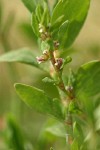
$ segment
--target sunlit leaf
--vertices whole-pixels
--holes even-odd
[[[70,23],[68,29],[66,26],[66,30],[67,30],[63,36],[64,36],[64,39],[66,35],[67,36],[66,39],[66,44],[63,45],[63,49],[65,49],[71,45],[73,43],[77,36],[84,23],[86,17],[88,12],[90,1],[91,0],[76,0],[78,1],[74,0],[60,0],[54,9],[53,12],[51,20],[51,24],[53,25],[59,17],[64,15],[64,16],[60,25],[62,25],[62,23],[64,23],[67,19],[69,22]],[[63,38],[61,42],[60,40],[61,44],[63,42]],[[55,33],[58,34],[58,32]]]

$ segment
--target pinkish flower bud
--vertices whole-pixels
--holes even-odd
[[[63,63],[63,59],[61,58],[56,58],[56,62],[55,65],[57,69],[60,69]]]
[[[39,56],[41,57],[36,57],[37,61],[39,64],[45,62],[45,58],[44,60],[43,56]]]
[[[44,62],[48,60],[49,58],[49,52],[46,50],[44,50],[43,53],[44,54],[39,57],[36,57],[37,61],[39,64]]]

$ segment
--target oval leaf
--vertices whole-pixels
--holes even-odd
[[[82,101],[82,103],[84,103],[86,111],[88,112],[88,114],[93,116],[93,110],[95,106],[95,102],[99,100],[100,96],[100,61],[96,60],[97,61],[93,61],[86,64],[82,66],[81,67],[78,71],[76,75],[76,84],[74,88],[75,88],[75,90],[76,96],[78,100]]]
[[[59,100],[57,99],[53,99],[53,100],[44,93],[45,92],[41,90],[34,87],[29,86],[27,85],[19,84],[15,84],[16,91],[20,98],[29,106],[35,110],[41,113],[43,113],[51,115],[61,120],[63,120],[64,119],[61,107],[61,104]]]

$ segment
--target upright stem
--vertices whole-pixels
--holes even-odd
[[[43,28],[43,26],[39,26],[42,27],[39,29],[42,29],[41,38],[42,41],[46,41],[49,45],[50,47],[50,51],[48,48],[46,52],[45,53],[45,49],[42,56],[38,57],[37,56],[37,61],[40,63],[47,61],[49,58],[51,62],[51,63],[56,74],[57,80],[57,82],[55,82],[56,85],[63,93],[65,93],[66,96],[67,108],[69,108],[69,105],[73,98],[73,94],[70,88],[68,89],[66,89],[62,78],[63,64],[64,66],[63,62],[64,63],[62,58],[56,58],[54,54],[55,51],[58,50],[59,46],[59,42],[58,41],[54,41],[52,38],[51,34],[47,31],[49,30],[45,31],[47,30],[43,30],[47,28]],[[68,130],[68,135],[71,135],[69,136],[68,137],[68,142],[70,146],[73,140],[73,135],[72,137],[73,129],[73,125],[72,116],[69,111],[68,113],[67,111],[67,117],[65,121],[65,124]]]
[[[72,100],[72,96],[65,88],[65,86],[62,79],[62,70],[56,68],[55,64],[56,62],[53,52],[54,51],[50,51],[50,55],[51,59],[50,59],[54,69],[58,77],[60,82],[59,83],[58,85],[57,85],[59,89],[60,89],[66,94],[67,98],[66,101],[67,99],[68,108],[69,106],[69,105]],[[68,132],[67,137],[67,141],[69,145],[71,145],[73,140],[73,135],[72,137],[73,131],[73,123],[72,116],[70,112],[68,112],[67,119],[65,122],[65,124],[67,128],[68,131],[66,132]]]
[[[57,85],[59,89],[60,89],[69,97],[70,96],[66,89],[65,90],[65,86],[62,79],[62,70],[58,69],[55,65],[56,61],[54,56],[53,51],[50,51],[50,58],[52,59],[50,59],[53,67],[59,79],[59,84]],[[68,99],[69,99],[69,98],[68,97]]]

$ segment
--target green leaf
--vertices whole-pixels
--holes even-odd
[[[76,75],[76,83],[74,89],[75,89],[76,97],[78,100],[84,104],[84,107],[87,113],[92,117],[93,117],[93,111],[95,106],[95,102],[100,98],[100,61],[96,60],[94,61],[92,61],[82,66],[81,66]]]
[[[43,6],[44,11],[41,19],[41,24],[45,25],[44,26],[48,27],[48,26],[50,22],[50,14],[48,6],[46,2],[45,3],[44,1]]]
[[[64,119],[61,107],[61,104],[59,100],[57,99],[52,99],[45,94],[47,93],[43,93],[45,92],[41,90],[34,87],[29,86],[27,85],[19,84],[15,84],[16,91],[20,98],[29,106],[35,110],[41,113],[48,114],[53,116],[61,120],[63,120]]]
[[[63,21],[64,15],[63,15],[59,17],[58,17],[56,21],[53,23],[51,27],[51,31],[55,29],[56,28],[60,27],[60,25],[61,25]]]
[[[9,115],[7,118],[8,132],[6,132],[7,134],[7,139],[9,147],[10,148],[16,150],[25,150],[24,145],[25,140],[20,128],[18,124],[12,115]]]
[[[4,54],[0,56],[0,62],[18,62],[28,64],[39,68],[39,67],[35,59],[34,55],[32,51],[27,49],[20,49],[18,50],[9,52]]]
[[[32,23],[32,28],[36,36],[39,36],[39,24],[35,14],[34,15],[34,11],[32,14],[32,18],[31,25]]]
[[[73,125],[73,135],[74,137],[78,142],[79,147],[83,144],[84,140],[84,130],[83,132],[81,125],[83,125],[78,122],[74,122]]]
[[[44,2],[40,0],[21,0],[31,13],[32,12],[33,12],[38,4],[39,3]],[[43,0],[46,2],[47,2],[47,0]]]
[[[75,138],[71,146],[71,150],[79,150],[78,145],[78,143],[76,139]]]
[[[79,32],[82,27],[88,12],[90,1],[91,0],[76,0],[78,1],[74,0],[60,0],[54,9],[51,19],[51,24],[53,25],[59,17],[64,15],[63,19],[62,20],[61,25],[67,20],[69,20],[70,23],[68,28],[66,28],[67,32],[66,45],[63,46],[63,49],[65,49],[71,45],[74,41]],[[57,32],[56,34],[58,34]],[[63,42],[63,39],[62,40]]]
[[[60,48],[62,48],[66,47],[66,42],[68,37],[67,36],[69,24],[69,21],[68,20],[66,21],[61,25],[59,29],[58,38],[60,42]]]
[[[50,51],[48,50],[50,50],[50,45],[46,42],[48,41],[42,41],[41,44],[41,50],[42,52],[46,50]]]
[[[72,101],[73,102],[70,102],[69,106],[68,111],[73,114],[80,114],[81,112],[79,108],[78,107],[77,103]]]
[[[36,12],[35,10],[36,14],[37,17],[39,22],[41,22],[42,15],[44,10],[43,9],[42,5],[39,4],[41,3],[39,3],[36,8]]]
[[[41,80],[45,83],[53,83],[54,85],[55,81],[54,80],[48,77],[46,77]]]
[[[53,135],[57,137],[67,138],[66,137],[66,131],[65,127],[62,123],[57,121],[58,120],[50,120],[46,128],[45,129],[46,132],[48,132]],[[51,121],[51,122],[50,123],[50,121]]]
[[[33,12],[35,8],[35,1],[33,0],[22,0],[22,1],[26,7],[27,7],[30,12]]]

